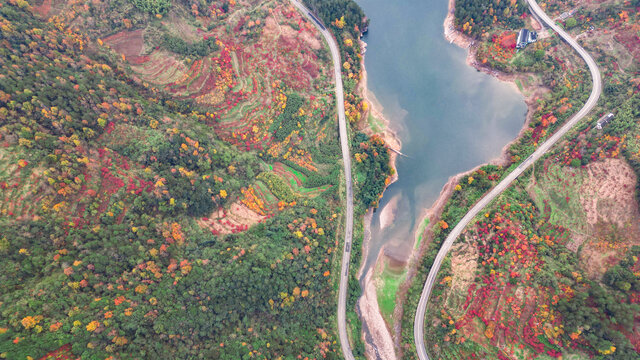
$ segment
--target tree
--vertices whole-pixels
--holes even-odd
[[[544,58],[545,54],[545,53],[544,49],[539,49],[535,51],[533,56],[536,61],[540,61]]]

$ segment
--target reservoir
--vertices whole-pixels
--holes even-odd
[[[363,39],[368,44],[364,62],[368,73],[368,86],[384,109],[384,113],[402,143],[402,151],[408,157],[399,157],[397,163],[399,180],[387,189],[371,224],[372,239],[365,260],[364,276],[375,262],[381,247],[385,247],[386,254],[400,261],[406,260],[412,249],[414,234],[424,210],[431,207],[448,178],[499,156],[502,148],[516,136],[524,123],[527,108],[522,97],[513,86],[476,70],[466,64],[466,51],[447,41],[443,35],[443,25],[448,5],[446,0],[356,0],[371,21],[368,32]],[[393,219],[380,224],[380,213],[388,204],[395,209]]]

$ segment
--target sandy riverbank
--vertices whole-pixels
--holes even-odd
[[[516,84],[518,76],[497,71],[483,65],[476,60],[477,45],[474,40],[455,29],[454,22],[455,0],[449,0],[449,9],[443,24],[444,30],[444,36],[448,41],[468,50],[466,60],[468,65],[510,84],[517,91],[523,95],[527,108],[527,112],[523,126],[516,138],[504,146],[499,157],[490,161],[488,164],[507,166],[511,161],[507,149],[522,136],[527,129],[537,108],[536,101],[547,89],[535,85],[521,89]],[[413,252],[405,265],[408,271],[407,278],[398,291],[397,298],[401,300],[394,312],[395,324],[385,324],[384,327],[391,326],[393,341],[396,349],[400,349],[402,309],[402,304],[412,280],[416,273],[418,261],[423,255],[433,235],[432,226],[439,219],[445,205],[453,193],[455,186],[461,178],[469,175],[486,164],[482,164],[470,170],[451,177],[442,189],[438,198],[430,208],[425,208],[420,218],[419,224],[428,219],[430,225],[423,230],[423,242]],[[371,279],[367,276],[364,286],[366,292],[370,287],[376,290],[376,278],[374,273]],[[383,247],[380,252],[375,269],[386,260]],[[385,338],[380,340],[381,345],[386,344],[389,340]],[[417,231],[414,235],[414,242],[418,241],[418,235]],[[374,318],[381,317],[378,312],[370,317]],[[363,320],[367,320],[363,315]],[[399,352],[398,356],[403,355]]]
[[[357,304],[360,316],[363,323],[364,334],[362,334],[365,345],[365,354],[368,359],[396,359],[394,346],[391,334],[379,310],[377,298],[377,290],[374,280],[373,282],[375,265],[366,275],[362,285],[363,293]],[[365,133],[372,136],[375,132],[369,125],[367,120],[370,114],[384,124],[384,129],[379,133],[389,148],[395,150],[390,152],[390,165],[394,169],[394,173],[388,186],[398,180],[398,174],[396,170],[396,163],[398,155],[395,151],[401,151],[402,144],[396,133],[391,129],[389,120],[383,115],[383,108],[367,86],[368,78],[364,62],[364,51],[367,45],[364,41],[360,40],[360,45],[363,50],[363,56],[361,61],[362,77],[358,85],[357,92],[368,104],[368,111],[364,114],[361,127]],[[373,212],[370,208],[364,218],[364,232],[362,248],[362,254],[367,254],[371,237],[370,227],[373,216]],[[388,218],[392,218],[396,209],[387,209],[386,213]],[[361,279],[364,265],[363,257],[357,277]],[[378,257],[376,264],[384,251],[383,248]]]
[[[365,276],[363,294],[358,302],[358,307],[363,318],[364,341],[365,345],[365,352],[367,359],[393,360],[397,359],[393,339],[385,321],[380,312],[377,297],[377,289],[379,285],[376,279],[380,272],[377,266],[370,269]],[[376,264],[381,263],[377,260]]]

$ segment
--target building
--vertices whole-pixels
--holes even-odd
[[[516,43],[516,48],[524,48],[528,44],[528,40],[529,32],[527,29],[521,29],[518,35]]]
[[[600,130],[601,129],[606,125],[614,118],[614,114],[612,113],[610,113],[605,115],[598,120],[596,125],[596,129]]]
[[[537,41],[537,33],[534,31],[530,31],[527,29],[521,29],[518,35],[516,43],[516,48],[521,49],[525,48],[528,44],[533,43]]]

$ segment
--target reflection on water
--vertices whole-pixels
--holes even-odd
[[[526,109],[523,99],[512,87],[465,64],[466,52],[444,40],[442,24],[447,10],[447,0],[357,0],[371,20],[369,31],[364,40],[368,43],[365,62],[368,73],[368,85],[384,108],[384,112],[403,143],[402,152],[409,157],[399,157],[397,165],[400,179],[387,190],[373,219],[371,228],[372,236],[363,274],[374,262],[382,246],[386,244],[387,252],[401,258],[411,250],[413,235],[423,209],[431,207],[448,178],[498,156],[503,146],[516,136],[524,121]],[[380,226],[380,214],[390,201],[396,201],[394,219],[383,230]]]

